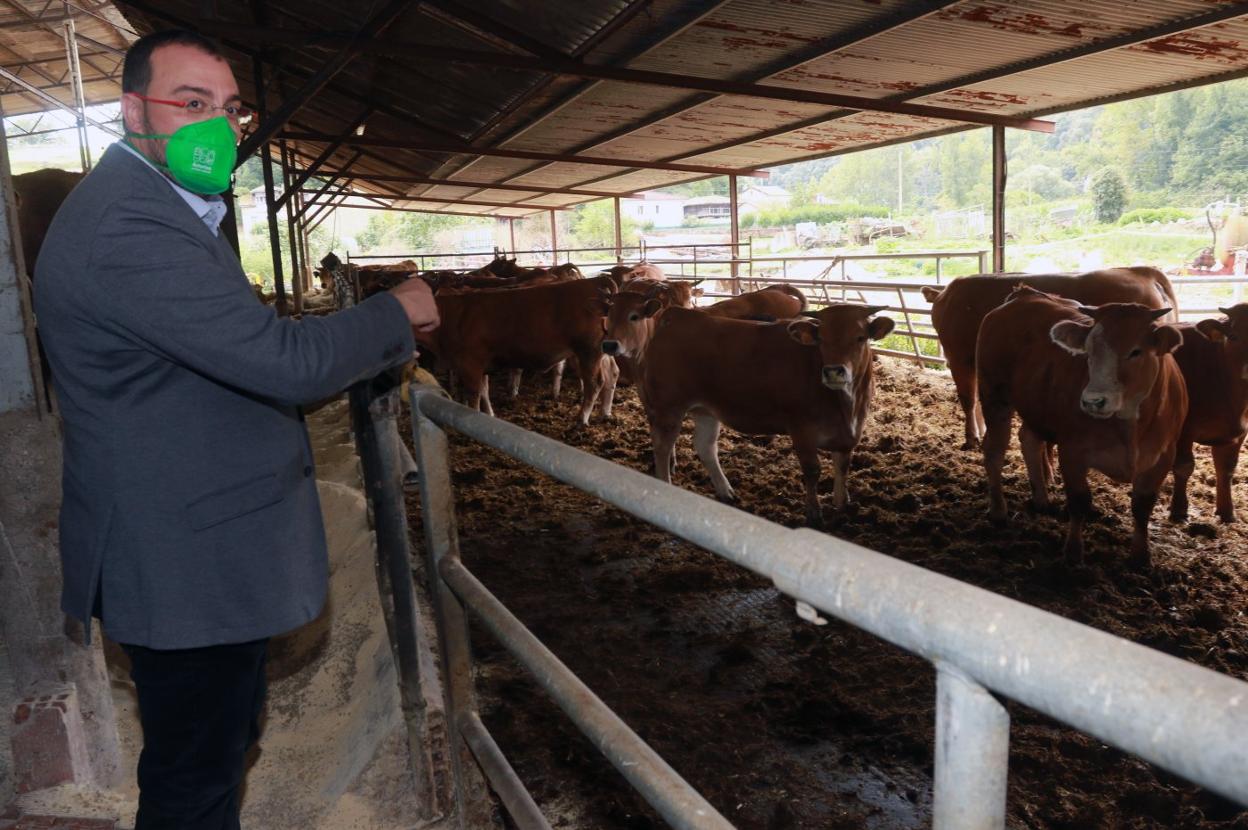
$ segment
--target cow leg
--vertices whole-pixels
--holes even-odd
[[[674,466],[673,462],[674,448],[680,430],[681,418],[677,417],[672,421],[657,421],[651,418],[651,432],[654,461],[654,473],[656,477],[665,482],[670,483]]]
[[[1231,495],[1231,486],[1243,440],[1241,438],[1228,443],[1214,446],[1212,450],[1215,469],[1216,485],[1216,512],[1221,522],[1234,523],[1236,518]]]
[[[560,395],[566,360],[557,363],[552,370],[554,374],[553,381],[553,396],[556,401]]]
[[[1034,508],[1039,511],[1046,510],[1051,506],[1047,488],[1052,478],[1048,450],[1050,446],[1033,431],[1022,424],[1018,432],[1021,451],[1025,462],[1031,489],[1031,501]]]
[[[717,419],[710,415],[695,415],[693,439],[694,447],[710,478],[718,498],[723,501],[731,502],[736,500],[735,493],[726,478],[718,460],[718,441],[721,425]]]
[[[594,403],[598,397],[603,385],[603,379],[600,363],[602,355],[599,350],[578,355],[578,368],[582,381],[582,402],[578,421],[584,426],[588,426]]]
[[[1092,512],[1092,499],[1087,480],[1087,466],[1082,455],[1059,447],[1059,461],[1067,503],[1069,518],[1067,537],[1064,548],[1066,559],[1073,564],[1082,564],[1083,556],[1082,529]]]
[[[835,474],[834,489],[834,505],[838,510],[843,508],[849,503],[848,490],[848,474],[852,455],[852,451],[832,453]]]
[[[987,432],[983,414],[977,403],[977,377],[975,365],[967,366],[963,366],[960,371],[952,372],[959,403],[964,413],[965,442],[961,448],[971,450],[979,446],[981,437]]]
[[[1172,498],[1169,515],[1171,520],[1175,522],[1186,522],[1188,517],[1189,505],[1187,494],[1188,483],[1194,469],[1193,443],[1189,440],[1180,440],[1176,446],[1176,453],[1173,470],[1174,475]],[[1219,504],[1221,497],[1221,484],[1219,475]],[[1215,462],[1215,471],[1217,466]]]
[[[510,397],[513,399],[518,398],[520,389],[522,377],[522,370],[518,369],[512,369],[509,375],[509,385]]]
[[[614,398],[620,371],[613,357],[604,355],[601,359],[601,370],[604,380],[602,390],[599,397],[601,404],[603,418],[610,419],[612,415]],[[561,377],[562,362],[556,369],[556,385]]]
[[[983,441],[983,456],[989,496],[989,518],[995,522],[1004,522],[1007,518],[1007,509],[1002,487],[1001,475],[1006,450],[1009,440],[1012,410],[1007,407],[998,407],[994,406],[986,412],[986,430]]]
[[[816,442],[807,437],[794,435],[792,439],[794,452],[798,459],[806,497],[806,520],[809,526],[821,530],[824,525],[818,498],[818,485],[821,471]],[[837,485],[843,480],[838,474]]]

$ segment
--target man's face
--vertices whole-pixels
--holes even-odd
[[[179,44],[170,44],[157,48],[151,55],[151,81],[144,95],[148,98],[178,101],[200,101],[199,107],[181,107],[145,101],[133,94],[123,95],[122,105],[126,128],[130,132],[146,134],[171,134],[184,125],[224,115],[220,107],[241,104],[238,87],[228,63],[195,47]],[[159,164],[166,164],[165,139],[146,139],[130,138],[131,142],[140,152]],[[236,139],[241,136],[241,128],[235,120],[230,120]]]

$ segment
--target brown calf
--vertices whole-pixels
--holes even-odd
[[[725,318],[769,321],[796,317],[807,309],[806,296],[798,288],[785,284],[771,286],[717,302],[703,309],[707,314]]]
[[[1194,468],[1193,443],[1211,446],[1216,478],[1216,514],[1224,523],[1237,521],[1231,496],[1231,481],[1248,428],[1248,304],[1238,304],[1229,308],[1219,308],[1226,318],[1202,320],[1194,326],[1179,326],[1184,343],[1174,354],[1186,382],[1190,403],[1188,414],[1178,441],[1174,469],[1174,487],[1170,515],[1174,521],[1186,521],[1188,511],[1187,484]]]
[[[1075,275],[981,275],[958,278],[943,289],[925,287],[921,292],[932,304],[932,321],[946,356],[965,418],[965,450],[977,447],[984,432],[984,416],[978,411],[975,361],[977,337],[984,316],[1003,302],[1018,285],[1026,285],[1047,293],[1071,299],[1090,306],[1113,302],[1139,303],[1153,309],[1166,307],[1175,310],[1171,321],[1177,321],[1177,302],[1168,279],[1157,269],[1145,267],[1111,269]]]
[[[1175,461],[1175,445],[1188,410],[1187,390],[1172,351],[1182,342],[1178,328],[1156,322],[1170,310],[1117,303],[1090,308],[1022,286],[1006,303],[986,315],[980,328],[977,370],[986,427],[983,452],[989,491],[989,514],[997,522],[1007,518],[1000,474],[1014,412],[1021,416],[1020,439],[1036,506],[1046,505],[1044,444],[1056,443],[1070,519],[1064,553],[1074,562],[1083,559],[1082,528],[1091,512],[1092,501],[1087,479],[1089,468],[1098,470],[1115,480],[1130,483],[1133,520],[1132,562],[1149,564],[1148,526],[1158,489]]]
[[[836,473],[834,504],[839,508],[847,502],[846,478],[853,449],[857,446],[870,405],[873,384],[871,340],[885,336],[894,326],[889,318],[869,319],[877,308],[836,304],[811,314],[812,319],[765,323],[714,317],[695,310],[668,308],[659,316],[652,338],[634,354],[640,395],[650,423],[656,475],[669,482],[673,447],[686,413],[694,416],[694,446],[721,499],[732,500],[735,496],[718,462],[717,441],[722,424],[745,434],[789,434],[799,461],[806,492],[806,518],[815,527],[822,524],[817,492],[820,469],[818,449],[832,450]]]

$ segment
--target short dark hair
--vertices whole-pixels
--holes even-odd
[[[125,55],[122,79],[122,92],[146,93],[151,80],[151,55],[157,49],[164,46],[175,44],[193,47],[213,56],[224,59],[224,56],[218,44],[209,38],[197,32],[186,29],[169,29],[144,36],[132,44]]]

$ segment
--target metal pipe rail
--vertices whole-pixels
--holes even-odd
[[[993,593],[810,529],[789,529],[451,402],[435,387],[413,387],[411,402],[421,471],[427,545],[438,562],[459,557],[444,431],[446,426],[772,580],[781,592],[929,660],[938,672],[933,826],[939,830],[1004,827],[1009,715],[993,693],[1003,695],[1248,806],[1248,684]],[[452,577],[474,611],[476,598],[458,582],[462,566],[456,560],[437,570]],[[718,826],[687,815],[677,821],[663,814],[678,827]],[[568,705],[584,712],[585,701],[571,700]]]

